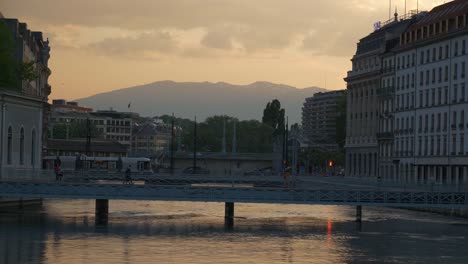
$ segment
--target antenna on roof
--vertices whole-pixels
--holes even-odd
[[[389,0],[389,18],[388,18],[390,21],[391,17],[391,10],[392,2],[393,1]]]
[[[405,0],[405,7],[404,11],[405,9],[404,15],[408,14],[407,13],[407,0]]]

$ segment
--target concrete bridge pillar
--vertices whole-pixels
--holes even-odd
[[[232,202],[226,202],[225,205],[225,226],[228,227],[233,227],[234,225],[234,203]]]
[[[108,222],[108,213],[109,203],[108,199],[96,199],[95,210],[95,224],[98,225],[106,225]]]
[[[356,222],[362,222],[362,206],[360,205],[356,207]]]

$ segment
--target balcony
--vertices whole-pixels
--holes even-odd
[[[378,89],[377,90],[377,96],[385,98],[389,98],[394,96],[395,92],[395,87],[393,86],[389,86],[387,87],[382,87]]]

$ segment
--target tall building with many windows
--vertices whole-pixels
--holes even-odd
[[[347,113],[346,158],[346,175],[354,177],[376,177],[378,174],[378,159],[379,147],[377,135],[379,131],[379,108],[380,104],[378,94],[381,89],[381,81],[385,68],[383,64],[383,58],[394,46],[398,44],[400,34],[408,27],[410,20],[400,18],[395,13],[395,18],[385,23],[383,27],[378,29],[369,35],[360,40],[357,46],[357,50],[352,59],[352,70],[348,72],[348,76],[344,79],[347,83]]]
[[[456,0],[436,7],[410,26],[400,37],[399,45],[393,51],[395,55],[395,66],[394,130],[393,173],[384,172],[384,177],[405,182],[432,182],[444,184],[460,184],[466,181],[468,176],[468,145],[465,139],[468,131],[468,120],[465,116],[468,112],[468,98],[466,92],[468,53],[467,55],[468,29],[467,25],[468,9],[468,2],[464,0]]]
[[[447,184],[462,184],[468,180],[468,144],[466,140],[468,129],[468,110],[467,81],[468,4],[467,0],[455,0],[436,7],[429,12],[416,13],[402,18],[395,17],[394,22],[388,23],[381,29],[370,35],[380,31],[387,31],[392,27],[398,27],[393,36],[387,43],[380,56],[382,66],[380,72],[366,73],[380,82],[376,90],[378,101],[378,119],[369,121],[377,126],[376,136],[378,151],[378,170],[376,174],[389,181]],[[367,167],[357,152],[365,134],[371,132],[363,123],[359,108],[368,103],[361,98],[363,92],[356,88],[355,83],[360,80],[359,67],[355,62],[360,49],[358,44],[358,52],[353,61],[353,70],[348,76],[348,140],[347,173],[352,176],[366,175]]]
[[[309,147],[316,149],[327,151],[338,151],[338,144],[336,138],[337,106],[342,96],[345,96],[345,91],[339,90],[340,91],[335,91],[323,93],[322,92],[314,94],[314,97],[306,98],[302,110],[302,120],[303,132],[309,143]]]

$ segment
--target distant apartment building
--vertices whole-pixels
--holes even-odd
[[[302,121],[303,133],[309,143],[310,148],[328,151],[338,151],[338,145],[336,141],[336,129],[337,109],[337,105],[340,99],[345,95],[345,91],[341,90],[342,91],[335,91],[323,93],[322,92],[314,94],[314,96],[306,99],[302,109]]]
[[[381,32],[392,32],[393,36],[386,44],[380,55],[381,67],[372,74],[379,82],[376,92],[378,100],[378,119],[368,121],[377,127],[377,131],[371,130],[377,137],[378,159],[378,170],[376,174],[388,181],[447,184],[462,184],[468,180],[468,144],[466,140],[468,129],[468,119],[465,115],[468,110],[468,101],[466,83],[468,57],[467,53],[468,31],[467,23],[468,9],[468,1],[456,0],[436,7],[429,12],[414,13],[402,18],[396,19],[371,35]],[[355,79],[352,72],[348,75],[348,112],[347,173],[351,176],[368,176],[364,159],[368,156],[356,152],[359,148],[359,137],[369,132],[366,128],[364,133],[359,131],[362,123],[360,111],[354,112],[366,104],[360,98],[362,91],[353,92]],[[355,65],[353,60],[353,73]]]
[[[111,110],[92,112],[88,111],[92,108],[82,107],[77,104],[65,104],[54,100],[53,109],[51,114],[50,137],[54,139],[54,126],[61,125],[65,125],[67,129],[67,136],[69,132],[68,130],[71,125],[78,123],[83,126],[87,126],[87,122],[89,121],[91,126],[96,130],[99,135],[99,138],[117,142],[123,145],[129,150],[131,145],[132,130],[134,119],[140,117],[135,113],[119,112]]]
[[[78,102],[67,102],[66,100],[62,99],[55,99],[52,101],[51,110],[53,112],[57,112],[66,113],[73,112],[84,113],[88,113],[93,112],[93,108],[83,107],[78,105]]]
[[[15,76],[13,82],[0,84],[0,114],[1,118],[0,137],[0,172],[8,169],[25,168],[40,168],[43,143],[46,139],[44,131],[47,127],[47,117],[49,110],[47,101],[52,88],[48,83],[48,78],[51,72],[47,65],[50,55],[50,49],[48,40],[44,40],[41,32],[30,31],[25,23],[21,23],[16,19],[11,19],[0,17],[0,29],[11,36],[11,42],[13,49],[11,55],[15,63],[32,63],[34,76],[31,80],[22,80],[19,76]],[[0,41],[8,41],[6,38]],[[7,71],[2,67],[1,71]]]
[[[157,157],[162,155],[170,149],[171,139],[171,127],[161,123],[151,121],[140,124],[135,124],[133,130],[131,152],[131,156],[150,157]]]

